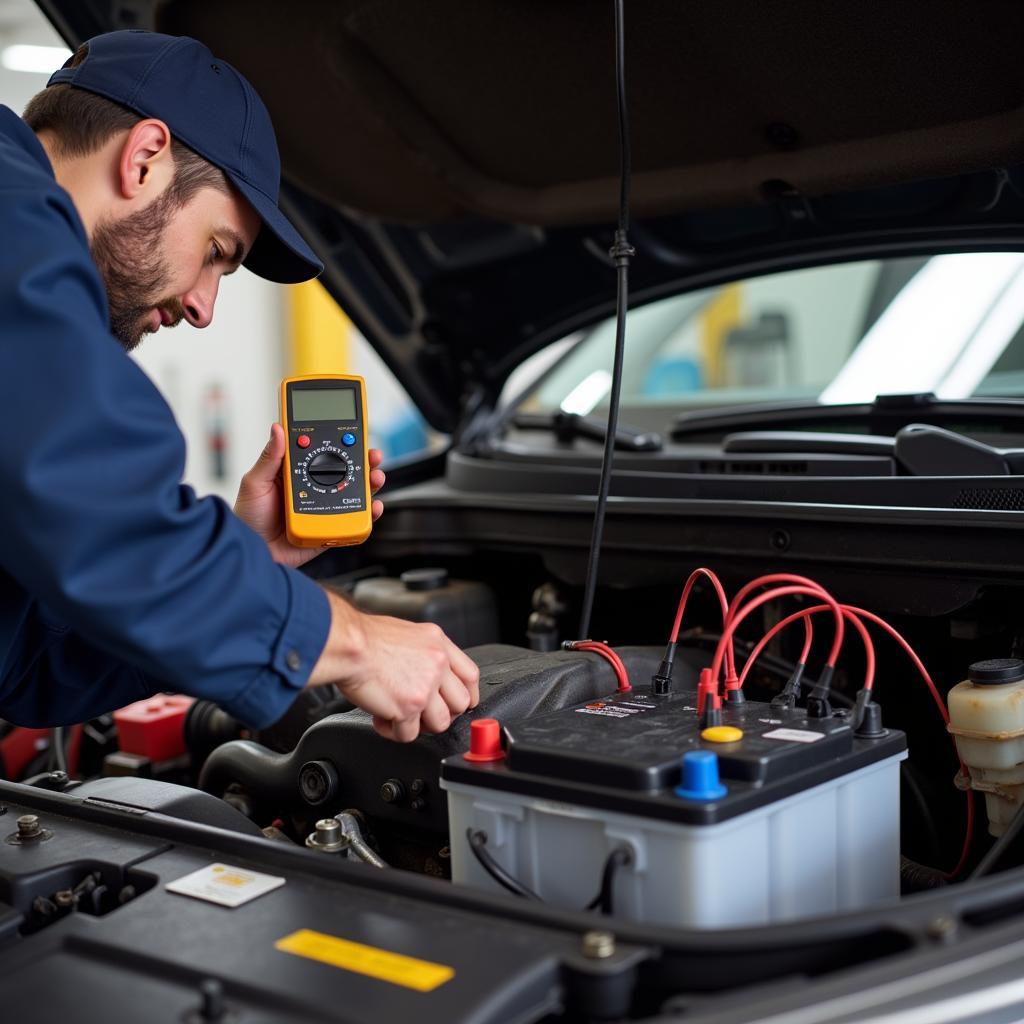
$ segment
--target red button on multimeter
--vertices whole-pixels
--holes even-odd
[[[296,441],[297,445],[301,448],[305,448],[309,447],[310,443],[310,439],[308,435],[302,434],[297,437]]]

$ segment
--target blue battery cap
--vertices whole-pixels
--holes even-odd
[[[686,752],[681,758],[682,774],[682,782],[675,790],[676,795],[684,799],[700,801],[711,801],[723,798],[727,793],[727,788],[719,782],[718,757],[713,751],[701,750]]]
[[[353,446],[356,442],[356,436],[350,432],[342,433],[341,441],[346,446]]]

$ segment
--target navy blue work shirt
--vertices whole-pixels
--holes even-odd
[[[0,106],[0,662],[0,718],[22,725],[56,725],[81,721],[166,689],[210,699],[253,726],[267,725],[282,715],[302,688],[326,641],[331,617],[326,595],[310,578],[274,563],[264,542],[215,497],[198,498],[182,481],[186,446],[171,411],[151,382],[110,332],[105,288],[90,254],[86,232],[69,196],[56,182],[48,157],[32,130],[10,109]]]

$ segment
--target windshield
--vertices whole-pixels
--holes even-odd
[[[625,405],[668,404],[680,409],[764,401],[819,400],[825,403],[869,402],[879,394],[933,392],[947,400],[972,396],[1024,396],[1024,253],[972,253],[856,262],[762,276],[654,302],[629,312],[622,397]],[[555,361],[519,404],[520,409],[585,414],[602,405],[610,387],[615,321],[608,319],[549,350]]]

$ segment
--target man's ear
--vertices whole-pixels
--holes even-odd
[[[173,158],[171,154],[171,134],[166,124],[158,119],[144,119],[135,124],[128,134],[121,148],[118,168],[120,193],[123,198],[131,200],[143,194],[154,196],[160,193],[173,174]]]

